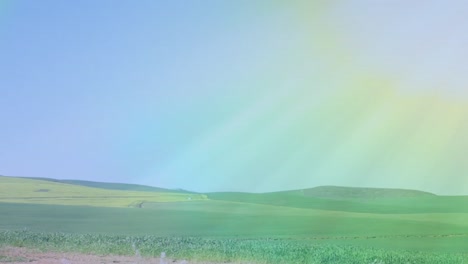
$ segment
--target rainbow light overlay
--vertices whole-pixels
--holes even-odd
[[[239,191],[260,192],[307,188],[322,185],[403,188],[417,189],[441,194],[468,195],[468,91],[466,75],[468,71],[465,26],[468,22],[468,4],[451,2],[371,1],[176,1],[83,1],[65,4],[58,1],[4,1],[0,2],[0,102],[0,174],[15,176],[32,176],[136,183],[198,191]]]

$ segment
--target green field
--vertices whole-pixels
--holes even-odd
[[[468,260],[468,196],[438,196],[417,191],[329,187],[320,189],[319,195],[311,189],[263,194],[239,193],[217,193],[199,194],[170,191],[159,192],[126,190],[126,185],[119,185],[119,189],[88,187],[69,183],[19,178],[0,177],[0,244],[42,248],[48,250],[80,251],[100,253],[133,254],[132,244],[136,244],[143,254],[156,256],[163,251],[175,257],[221,261],[256,261],[260,263],[372,263],[376,261],[383,263],[462,263]],[[322,197],[325,191],[327,198]]]
[[[57,181],[45,180],[39,180],[24,178],[17,178],[0,176],[0,202],[9,203],[57,204],[58,205],[79,205],[109,207],[137,207],[146,202],[168,202],[192,200],[205,200],[207,195],[179,192],[173,192],[137,191],[133,189],[133,185],[128,185],[129,190],[125,190],[121,184],[120,189],[114,189],[115,184],[110,184],[108,189],[84,186],[81,184],[76,184]]]

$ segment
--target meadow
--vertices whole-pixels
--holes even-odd
[[[53,204],[64,205],[85,205],[109,207],[120,207],[139,206],[141,203],[150,201],[157,202],[167,202],[191,200],[206,199],[206,195],[198,194],[189,194],[181,192],[151,191],[125,190],[119,189],[120,184],[113,188],[115,185],[109,184],[110,189],[98,188],[75,184],[71,184],[66,181],[53,181],[50,179],[42,179],[40,180],[25,178],[8,177],[0,176],[0,202],[13,203]]]
[[[381,194],[376,196],[374,189],[338,189],[328,186],[325,199],[322,191],[306,190],[259,194],[243,193],[215,193],[199,194],[187,192],[145,191],[125,190],[124,184],[106,189],[53,181],[0,177],[0,245],[20,246],[59,251],[75,251],[104,254],[135,254],[136,247],[143,256],[158,256],[162,251],[172,257],[198,260],[227,261],[246,261],[262,263],[466,263],[468,259],[468,216],[466,205],[468,200],[466,196],[447,197],[415,192],[379,190]]]

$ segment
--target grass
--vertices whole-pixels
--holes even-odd
[[[159,256],[161,250],[175,257],[205,260],[226,261],[255,260],[262,263],[371,263],[376,260],[386,263],[459,263],[463,257],[468,259],[468,227],[467,196],[449,197],[423,194],[409,197],[401,193],[393,198],[377,199],[327,199],[308,196],[298,191],[260,194],[238,193],[220,193],[202,194],[145,192],[103,189],[46,181],[0,177],[0,235],[0,245],[42,247],[56,250],[87,251],[97,248],[96,253],[133,254],[129,241],[137,244],[141,253],[150,256]]]
[[[241,210],[235,210],[242,205],[213,201],[185,203],[162,203],[141,209],[137,208],[108,208],[73,206],[18,204],[0,204],[0,228],[11,230],[28,229],[41,232],[59,232],[83,234],[153,235],[158,237],[183,236],[219,238],[247,238],[251,239],[268,238],[301,241],[308,243],[323,243],[343,245],[369,245],[368,240],[377,241],[376,246],[383,249],[394,249],[397,242],[407,240],[418,241],[418,244],[407,245],[406,249],[447,252],[466,252],[465,243],[460,243],[460,237],[451,237],[455,235],[464,235],[461,239],[468,243],[466,234],[468,229],[468,216],[460,215],[458,221],[445,219],[436,214],[413,218],[409,215],[405,215],[401,218],[397,215],[382,215],[321,211],[260,205],[249,205]],[[443,241],[450,250],[446,251],[447,248],[441,248],[434,241]]]
[[[138,249],[138,255],[155,257],[160,256],[163,251],[170,258],[225,262],[240,261],[254,261],[258,263],[337,263],[346,264],[369,263],[426,263],[430,264],[461,263],[467,258],[467,254],[455,254],[400,251],[396,251],[346,246],[311,244],[307,245],[292,241],[269,239],[214,239],[187,237],[160,237],[148,235],[144,236],[129,236],[52,233],[41,233],[24,230],[22,231],[0,231],[0,245],[10,245],[24,247],[32,247],[48,251],[78,251],[84,253],[134,255]]]
[[[100,182],[80,180],[61,180],[49,178],[42,178],[20,177],[24,179],[40,180],[52,182],[70,184],[88,187],[99,188],[103,189],[116,190],[133,191],[156,192],[161,192],[182,193],[193,193],[188,191],[182,190],[174,190],[168,189],[137,184],[117,183]]]
[[[99,206],[110,207],[133,207],[138,206],[145,202],[168,202],[206,199],[205,195],[199,194],[160,192],[126,191],[122,190],[111,190],[99,188],[88,187],[45,180],[40,180],[21,178],[17,178],[0,176],[0,202],[11,203],[29,203],[42,204],[75,205]]]
[[[397,198],[420,197],[433,197],[437,195],[431,193],[415,190],[396,189],[376,188],[345,187],[335,186],[320,186],[318,187],[301,190],[301,193],[306,196],[329,199],[337,199],[341,200],[346,199],[356,200],[389,199]]]
[[[277,193],[266,193],[262,194],[248,193],[209,193],[207,198],[214,200],[261,204],[289,207],[322,210],[382,214],[409,214],[432,213],[468,213],[468,196],[427,196],[401,197],[389,199],[365,200],[340,200],[311,197],[299,194],[296,192],[279,192]]]

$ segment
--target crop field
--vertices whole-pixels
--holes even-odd
[[[127,236],[109,235],[87,234],[43,233],[24,231],[0,231],[0,245],[9,245],[25,247],[35,247],[45,251],[49,250],[89,252],[97,254],[106,254],[110,253],[125,255],[159,256],[163,252],[175,259],[184,259],[214,261],[222,263],[235,261],[252,263],[252,259],[257,263],[341,263],[345,264],[364,263],[464,263],[467,254],[455,254],[388,250],[350,246],[341,246],[330,244],[303,244],[292,241],[272,239],[249,239],[229,238],[221,239],[190,237]]]
[[[201,195],[172,192],[159,192],[137,191],[116,190],[88,187],[79,185],[43,180],[37,180],[21,178],[4,177],[0,176],[0,202],[13,203],[55,204],[64,205],[81,205],[92,206],[121,207],[138,206],[143,202],[153,201],[154,202],[170,202],[179,201],[205,199],[206,195]]]
[[[313,191],[284,192],[261,194],[237,193],[219,193],[197,194],[191,193],[126,191],[123,185],[116,190],[37,180],[1,177],[0,222],[0,246],[18,246],[57,251],[75,251],[99,254],[111,254],[134,255],[137,249],[144,256],[158,256],[162,251],[173,258],[222,262],[287,263],[468,263],[468,225],[467,196],[445,197],[425,194],[420,196],[413,192],[409,195],[403,191],[369,199],[363,199],[368,190],[353,190],[351,196],[330,188],[335,196],[325,198],[316,196]],[[35,192],[46,188],[49,192]]]

